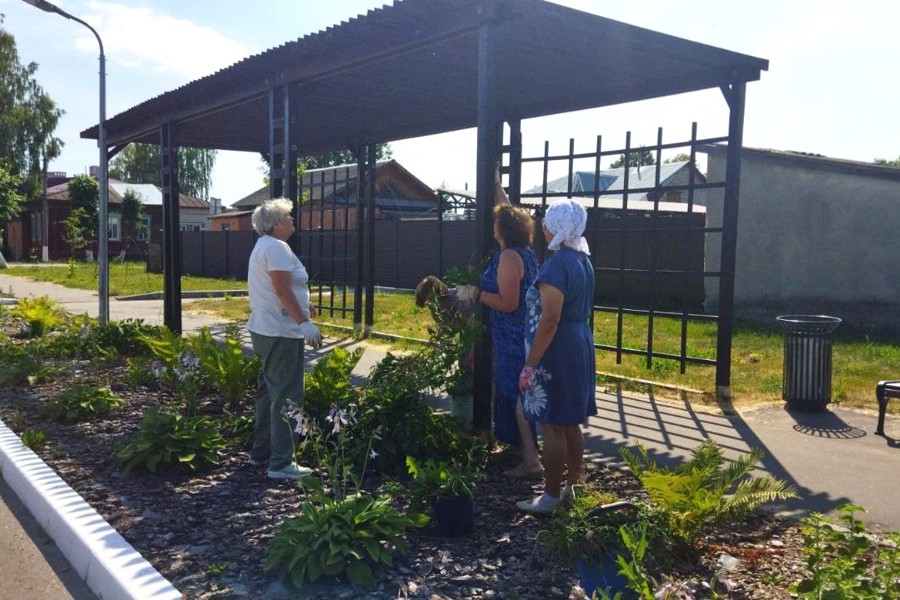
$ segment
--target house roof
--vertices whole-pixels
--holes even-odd
[[[300,156],[361,144],[385,142],[474,127],[477,123],[479,57],[487,57],[497,69],[494,90],[498,119],[523,119],[731,85],[759,79],[768,61],[644,29],[540,0],[456,0],[448,3],[431,0],[398,0],[389,5],[245,59],[229,67],[144,102],[106,120],[107,141],[111,147],[132,142],[159,143],[159,126],[172,122],[173,145],[266,153],[269,148],[269,93],[278,86],[286,84],[298,115],[303,115],[290,130]],[[96,125],[80,134],[85,138],[98,139]]]
[[[592,195],[597,191],[604,193],[620,193],[625,190],[626,170],[625,167],[600,171],[599,178],[595,178],[595,171],[577,171],[572,174],[572,194],[577,196]],[[655,187],[657,164],[627,168],[629,190]],[[658,164],[660,187],[669,186],[683,169],[687,168],[689,161]],[[569,189],[569,175],[547,182],[547,193],[567,193]],[[648,192],[629,192],[629,205],[634,201],[646,199]],[[523,195],[543,195],[543,184],[524,191]],[[694,171],[697,183],[705,183],[706,179],[699,171]]]
[[[153,184],[132,184],[109,178],[108,184],[109,190],[108,199],[110,204],[121,204],[123,197],[128,189],[132,189],[140,196],[143,206],[162,206],[162,191]],[[199,208],[208,210],[210,205],[207,201],[182,194],[179,194],[179,208]],[[48,200],[68,201],[68,182],[47,188],[47,196]]]
[[[900,182],[900,168],[885,166],[867,162],[833,158],[822,155],[805,152],[750,148],[745,146],[742,150],[742,159],[752,159],[788,165],[793,165],[816,170],[892,180]],[[727,151],[726,145],[705,145],[702,151],[712,154],[724,155]]]
[[[393,159],[377,161],[375,170],[376,186],[376,205],[380,207],[392,206],[398,208],[406,207],[427,209],[435,206],[434,191]],[[325,199],[341,203],[349,199],[355,202],[355,192],[351,194],[347,192],[348,188],[355,189],[357,178],[358,165],[354,163],[304,171],[303,177],[303,188],[308,191],[309,198],[314,201]],[[389,171],[393,171],[401,175],[419,197],[412,198],[388,197],[385,194],[390,186],[381,185],[379,179]],[[270,197],[268,187],[264,187],[233,203],[232,208],[249,208],[258,206]]]

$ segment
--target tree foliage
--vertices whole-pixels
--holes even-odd
[[[130,183],[141,183],[162,186],[160,149],[158,145],[146,144],[130,144],[111,161],[109,176]],[[178,148],[178,180],[180,193],[197,198],[208,199],[212,181],[212,171],[214,167],[217,150],[190,148]]]
[[[642,148],[629,153],[627,164],[628,167],[634,167],[651,165],[655,165],[655,158],[653,153],[650,149]],[[626,164],[626,157],[624,153],[610,165],[610,168],[623,168]]]
[[[21,185],[21,180],[18,176],[11,174],[2,162],[0,162],[0,223],[5,222],[17,216],[24,198],[19,192]],[[3,238],[3,229],[0,227],[0,246],[2,246]]]
[[[38,67],[37,63],[22,64],[19,59],[14,37],[0,26],[0,162],[9,174],[21,179],[21,192],[27,201],[35,197],[42,191],[42,175],[44,161],[49,161],[59,156],[63,142],[52,135],[63,113],[33,77]],[[0,25],[3,21],[0,14]]]
[[[72,220],[73,227],[77,225],[78,231],[72,231],[72,239],[84,238],[86,244],[90,244],[97,235],[98,229],[99,186],[97,181],[88,175],[81,174],[75,177],[68,182],[69,201],[73,214],[77,213],[78,217]]]
[[[873,161],[876,165],[892,167],[896,168],[900,168],[900,155],[896,160],[890,160],[882,158],[877,158]]]
[[[123,233],[126,239],[132,239],[136,233],[141,232],[145,226],[141,218],[143,208],[143,204],[140,196],[134,189],[128,188],[123,196],[121,212]]]
[[[334,151],[312,156],[303,157],[301,161],[307,169],[313,169],[324,168],[348,164],[354,164],[359,161],[350,150],[341,150],[339,151]],[[392,156],[392,150],[389,143],[376,144],[376,160],[389,160]]]
[[[673,157],[665,160],[664,163],[668,163],[689,162],[690,160],[690,155],[686,153],[679,153]]]

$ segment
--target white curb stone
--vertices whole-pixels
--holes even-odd
[[[31,450],[0,419],[0,474],[59,548],[88,586],[101,600],[181,600],[184,596],[146,560],[79,495],[70,487]]]

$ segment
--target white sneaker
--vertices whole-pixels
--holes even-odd
[[[518,501],[516,504],[519,510],[534,514],[546,514],[550,513],[561,503],[561,499],[548,495],[546,492],[531,500]]]
[[[298,479],[309,476],[312,472],[312,469],[301,466],[294,462],[279,470],[269,469],[267,473],[268,478],[273,479]]]

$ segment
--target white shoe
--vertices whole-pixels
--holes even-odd
[[[267,473],[268,478],[273,479],[298,479],[309,476],[312,472],[312,469],[298,465],[299,464],[293,462],[283,468],[277,470],[269,469]]]
[[[516,503],[517,508],[522,511],[534,514],[549,514],[561,503],[561,499],[551,496],[545,492],[539,496],[531,500],[520,501]]]

